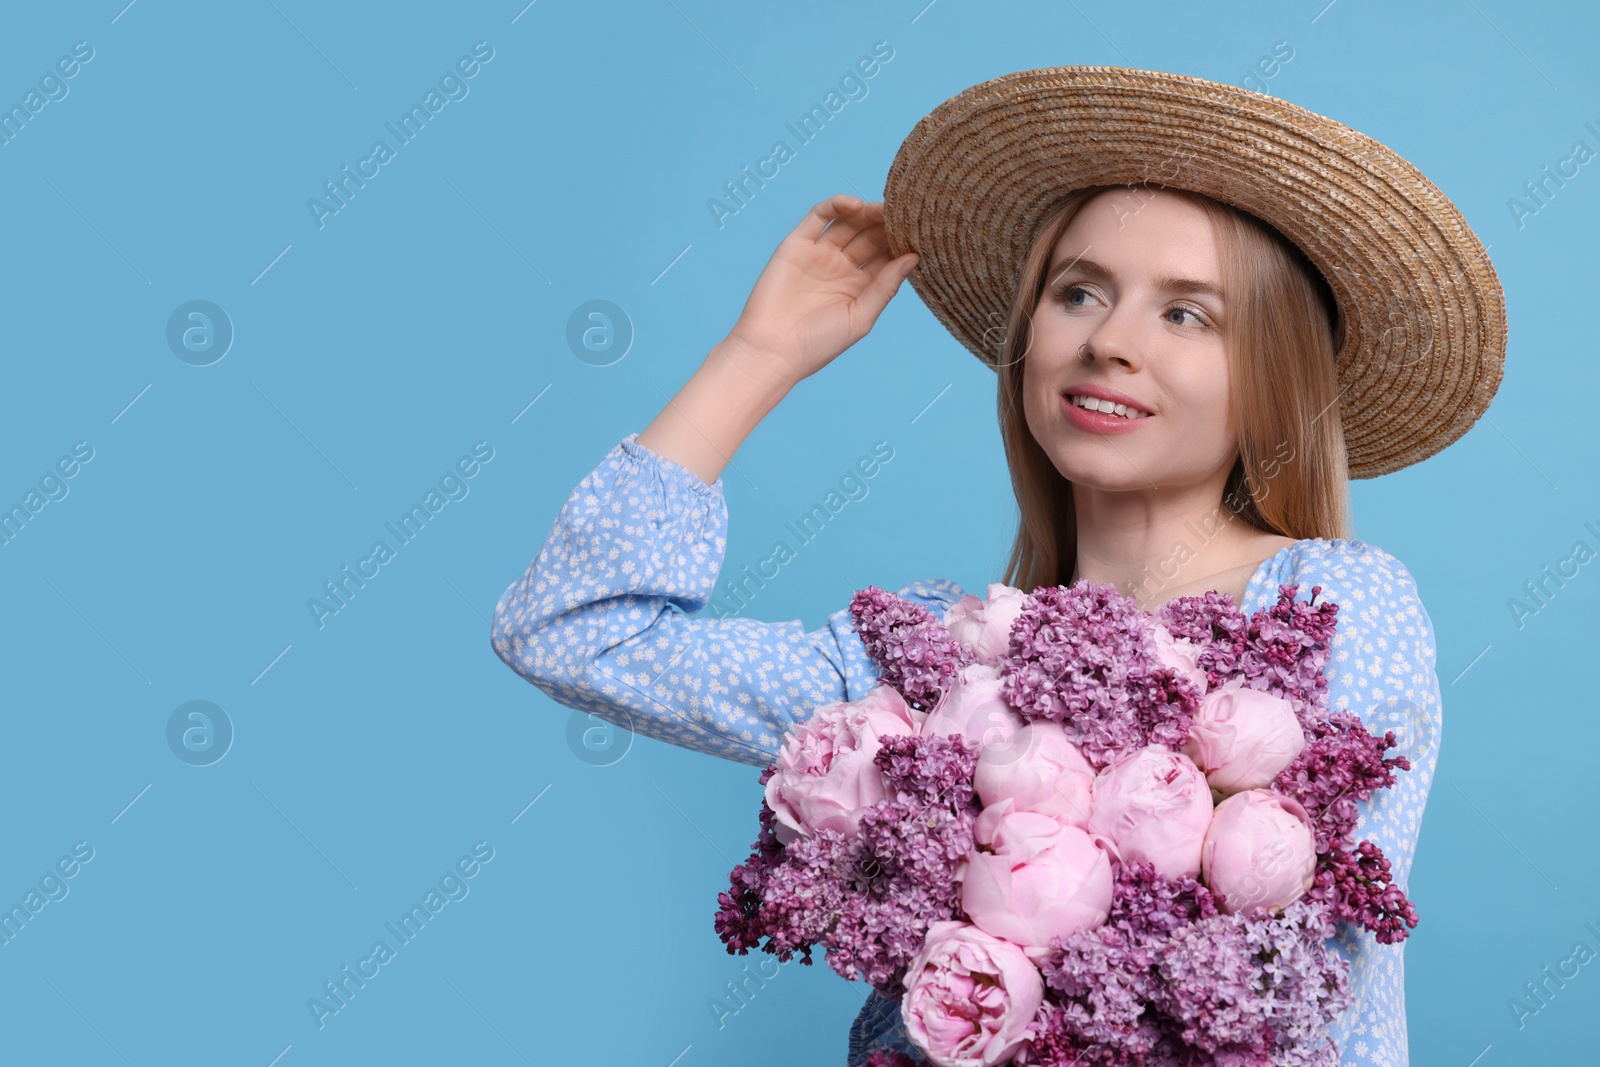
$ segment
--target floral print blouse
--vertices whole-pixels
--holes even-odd
[[[786,733],[824,703],[861,699],[879,678],[844,607],[813,631],[799,623],[695,615],[710,602],[724,558],[728,518],[722,479],[708,485],[686,468],[639,445],[630,433],[573,489],[533,562],[499,597],[492,624],[491,647],[504,662],[556,701],[669,743],[764,769],[775,757]],[[1395,884],[1405,888],[1441,739],[1442,725],[1433,628],[1411,575],[1395,557],[1358,539],[1299,540],[1263,562],[1251,578],[1241,606],[1249,614],[1275,601],[1279,584],[1301,583],[1296,597],[1309,600],[1312,584],[1342,606],[1328,666],[1330,710],[1353,709],[1376,734],[1392,729],[1412,767],[1360,805],[1355,840],[1374,839],[1391,860]],[[1359,927],[1340,925],[1334,950],[1349,961],[1354,1004],[1330,1027],[1344,1066],[1407,1067],[1402,942],[1384,946]],[[849,1034],[849,1066],[860,1067],[872,1051],[894,1049],[915,1056],[895,1001],[871,991]],[[896,591],[940,614],[966,592],[952,581],[929,578]]]

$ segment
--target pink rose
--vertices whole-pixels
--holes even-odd
[[[1182,677],[1187,677],[1201,695],[1206,692],[1208,683],[1206,671],[1198,666],[1201,647],[1188,638],[1176,638],[1164,624],[1146,615],[1147,622],[1152,634],[1156,656],[1161,664],[1174,670]]]
[[[969,647],[980,662],[990,662],[1009,651],[1010,630],[1015,620],[1025,607],[1028,594],[999,582],[987,585],[987,600],[981,600],[975,595],[967,594],[951,605],[944,614],[943,623],[955,639]]]
[[[1063,824],[1048,815],[1017,810],[1009,797],[981,811],[973,829],[978,846],[967,855],[962,865],[961,907],[979,929],[1019,946],[1036,963],[1048,952],[1050,938],[1101,925],[1109,913],[1113,890],[1112,858],[1102,843],[1083,829]]]
[[[1190,734],[1183,750],[1206,774],[1212,788],[1225,795],[1248,789],[1266,788],[1300,753],[1307,741],[1291,701],[1243,685],[1242,679],[1236,679],[1204,696],[1192,719]]]
[[[1000,669],[992,665],[974,664],[962,668],[921,725],[921,736],[958,734],[980,746],[980,762],[985,758],[1003,762],[1011,758],[1017,733],[1026,723],[1002,697]]]
[[[991,1067],[1008,1061],[1021,1045],[1044,997],[1041,973],[1019,948],[960,921],[948,920],[931,924],[922,949],[909,963],[900,1007],[908,1036],[937,1067]]]
[[[1093,784],[1093,803],[1089,828],[1111,840],[1123,860],[1152,862],[1157,872],[1168,878],[1194,877],[1201,869],[1201,846],[1212,818],[1213,802],[1205,776],[1188,757],[1156,743],[1123,756],[1099,772]]]
[[[1087,829],[1092,801],[1092,786],[1096,773],[1060,723],[1048,720],[1027,721],[1013,736],[1010,747],[987,749],[977,766],[974,782],[979,799],[987,808],[1008,797],[1018,809],[1052,815],[1062,823]]]
[[[1258,905],[1278,912],[1305,894],[1312,885],[1317,857],[1311,819],[1302,805],[1293,798],[1258,788],[1235,793],[1217,806],[1201,852],[1203,881],[1220,899],[1223,910],[1232,914]]]
[[[884,736],[918,734],[912,711],[893,686],[879,684],[859,701],[830,704],[821,708],[787,736],[775,760],[776,769],[765,786],[765,800],[776,816],[774,834],[782,844],[824,828],[856,834],[862,811],[885,797],[883,774],[873,761]]]

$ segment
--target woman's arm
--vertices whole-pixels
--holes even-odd
[[[821,704],[864,695],[871,667],[843,609],[820,631],[807,633],[798,622],[768,623],[738,618],[690,618],[707,605],[722,563],[728,523],[720,473],[748,434],[797,382],[820,369],[866,334],[919,258],[912,253],[887,261],[882,205],[837,195],[816,205],[773,252],[732,331],[643,433],[624,438],[572,492],[534,561],[498,601],[490,639],[497,656],[557,701],[675,744],[758,765],[769,763],[785,732]],[[940,594],[960,596],[952,583],[935,583]]]
[[[720,478],[710,486],[686,468],[643,447],[633,434],[623,439],[573,491],[527,573],[505,590],[495,609],[491,642],[499,658],[556,701],[669,743],[760,767],[772,762],[785,732],[825,703],[861,698],[877,681],[877,672],[854,630],[847,606],[832,614],[825,626],[808,633],[798,620],[772,623],[743,618],[690,615],[708,606],[725,551],[727,516]],[[964,592],[952,582],[935,580],[908,585],[898,592],[940,614]]]
[[[706,360],[637,439],[641,446],[688,469],[708,485],[717,482],[726,464],[759,422],[786,396],[794,384],[746,351],[730,336],[712,349]]]
[[[1386,755],[1405,755],[1412,767],[1395,771],[1395,786],[1377,790],[1368,801],[1359,802],[1355,842],[1372,839],[1390,860],[1394,884],[1406,889],[1443,732],[1434,630],[1411,574],[1396,557],[1358,540],[1338,539],[1317,544],[1295,570],[1299,599],[1308,599],[1311,585],[1323,585],[1322,595],[1341,604],[1328,667],[1330,711],[1346,709],[1356,712],[1374,735],[1394,730],[1398,745]],[[1406,1067],[1408,1057],[1402,941],[1385,946],[1364,929],[1341,923],[1335,947],[1351,964],[1352,1007],[1329,1028],[1341,1051],[1341,1065]],[[1427,903],[1417,902],[1417,910],[1426,922]]]

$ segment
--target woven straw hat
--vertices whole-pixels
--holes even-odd
[[[1267,95],[1195,77],[1118,67],[1070,66],[1018,72],[980,83],[946,101],[919,122],[897,152],[885,186],[885,223],[890,255],[920,254],[910,280],[918,295],[962,344],[992,368],[1023,260],[1041,221],[1072,191],[1088,186],[1150,183],[1200,192],[1264,219],[1301,248],[1326,277],[1347,327],[1337,359],[1339,399],[1352,479],[1379,476],[1427,458],[1462,436],[1486,410],[1502,379],[1506,341],[1504,294],[1483,247],[1453,203],[1412,165],[1379,142],[1328,118]]]

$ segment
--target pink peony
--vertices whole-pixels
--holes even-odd
[[[1007,1062],[1023,1043],[1027,1030],[1044,999],[1041,974],[1019,948],[966,923],[947,919],[930,926],[922,949],[908,965],[901,1008],[907,1034],[936,1067],[986,1067]]]
[[[1201,851],[1202,878],[1208,887],[1219,897],[1223,910],[1233,914],[1259,905],[1278,912],[1304,895],[1313,884],[1317,859],[1310,816],[1297,800],[1264,789],[1250,789],[1233,794],[1217,806]]]
[[[1100,926],[1110,912],[1114,881],[1110,855],[1103,842],[1081,828],[1063,824],[1049,815],[1018,810],[1008,797],[980,812],[973,831],[978,847],[968,854],[961,868],[961,908],[981,930],[1019,946],[1036,964],[1048,953],[1050,938]]]
[[[981,600],[975,595],[967,594],[950,606],[944,614],[943,623],[956,640],[968,646],[979,661],[991,661],[1008,652],[1010,628],[1025,606],[1028,594],[999,582],[987,585],[987,600]]]
[[[894,688],[880,683],[859,701],[827,704],[788,734],[774,762],[775,770],[765,785],[765,799],[775,816],[774,833],[781,844],[821,829],[833,829],[851,836],[858,831],[862,810],[885,798],[883,774],[873,761],[884,736],[918,734],[912,711]]]
[[[1205,772],[1212,789],[1223,795],[1270,786],[1281,771],[1290,766],[1307,741],[1292,702],[1274,695],[1245,686],[1241,677],[1205,695],[1191,721],[1190,735],[1182,750]]]
[[[926,717],[921,726],[922,736],[959,735],[980,745],[980,759],[1003,763],[1016,758],[1015,741],[1025,722],[1002,697],[1000,672],[997,667],[975,663],[959,670],[952,683]]]
[[[1192,682],[1199,693],[1204,694],[1208,684],[1206,671],[1199,667],[1200,646],[1189,638],[1176,638],[1165,625],[1151,616],[1145,616],[1152,633],[1156,657],[1161,664],[1176,671],[1180,677],[1186,677]]]
[[[1088,829],[1095,771],[1058,721],[1036,720],[1024,724],[1013,737],[1009,747],[992,749],[981,756],[975,774],[975,789],[983,805],[990,806],[1007,797],[1013,800],[1018,809],[1052,815],[1062,823]]]
[[[1187,756],[1155,743],[1125,755],[1099,772],[1093,784],[1093,803],[1089,829],[1112,840],[1122,861],[1149,861],[1163,877],[1175,879],[1197,876],[1201,868],[1201,846],[1212,818],[1213,806],[1210,789],[1203,773]]]

